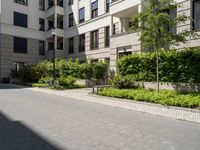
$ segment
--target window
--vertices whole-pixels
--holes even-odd
[[[54,0],[48,0],[48,9],[54,6]]]
[[[105,27],[105,47],[109,47],[110,45],[110,27],[108,26],[109,27]]]
[[[17,73],[18,72],[26,66],[27,66],[27,63],[23,62],[14,62],[13,66],[14,64],[14,71]]]
[[[54,43],[52,42],[48,42],[48,51],[50,51],[54,49]]]
[[[39,55],[44,55],[45,51],[45,41],[39,41]]]
[[[44,11],[45,9],[45,0],[39,0],[39,9]]]
[[[27,15],[25,14],[20,13],[16,12],[14,12],[14,24],[15,26],[26,27],[27,29]]]
[[[114,36],[116,33],[116,24],[114,24],[113,27],[113,31],[112,32]]]
[[[70,14],[69,15],[69,27],[72,27],[73,25],[74,20],[73,13],[72,13]]]
[[[27,53],[27,39],[26,38],[14,37],[14,52],[17,53]]]
[[[109,0],[106,0],[106,13],[108,13],[110,8],[109,6],[110,4]]]
[[[85,21],[85,8],[84,7],[80,9],[79,10],[79,23],[81,23]]]
[[[177,14],[177,8],[174,9],[170,11],[169,10],[169,15],[170,19],[174,20],[175,18],[176,20]],[[172,33],[176,33],[177,31],[177,26],[175,25],[170,27],[169,26],[169,31]]]
[[[69,54],[75,53],[74,52],[74,38],[72,37],[73,38],[69,38],[69,48],[68,46],[69,50]]]
[[[98,0],[94,2],[91,4],[91,18],[94,18],[98,16]]]
[[[79,36],[79,52],[81,52],[85,51],[85,34],[83,34]]]
[[[45,31],[45,19],[41,18],[39,18],[39,30],[41,31]]]
[[[193,24],[193,29],[196,30],[200,29],[200,0],[194,0],[193,3],[193,21],[194,19]]]
[[[28,4],[28,0],[14,0],[14,2],[19,4],[27,6]]]
[[[68,4],[69,6],[73,4],[73,0],[68,0]]]
[[[98,34],[98,30],[91,32],[91,48],[92,50],[97,49],[98,49],[99,43],[98,44],[99,39]]]
[[[53,29],[54,25],[54,21],[50,20],[48,20],[48,30],[49,30]]]

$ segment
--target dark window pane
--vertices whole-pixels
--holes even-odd
[[[99,41],[98,30],[91,32],[91,48],[92,50],[97,49],[98,49],[99,43],[98,44]]]
[[[20,13],[16,12],[14,12],[14,24],[15,26],[26,27],[27,29],[27,15],[25,14]]]
[[[69,50],[69,54],[74,53],[74,38],[72,37],[73,38],[69,38],[69,48],[68,46]]]
[[[17,53],[27,53],[27,39],[26,38],[14,37],[14,52]]]
[[[73,13],[72,13],[70,14],[69,15],[69,27],[72,27],[73,25],[74,20]]]
[[[194,21],[193,28],[196,29],[200,29],[200,0],[197,0],[193,2],[193,8],[194,6],[193,11],[194,11],[193,16]]]
[[[39,18],[39,30],[41,31],[45,31],[45,19]]]
[[[79,36],[79,52],[81,52],[85,51],[85,34],[83,34]]]
[[[105,28],[105,47],[109,47],[110,45],[110,27],[109,26]]]
[[[41,10],[45,10],[45,0],[39,0],[39,9]]]
[[[79,11],[79,23],[86,21],[85,20],[85,8],[81,8]]]
[[[39,41],[39,55],[44,55],[45,51],[45,42],[43,41]]]

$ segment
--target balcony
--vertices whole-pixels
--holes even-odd
[[[139,37],[137,33],[133,32],[123,32],[125,33],[118,34],[111,36],[110,43],[111,47],[112,45],[111,49],[116,49],[124,47],[131,47],[131,49],[137,51],[137,50],[141,50],[141,40],[140,42]]]
[[[138,5],[141,4],[142,0],[113,0],[110,5],[110,14],[116,16],[121,16],[125,13],[128,14],[133,14],[134,12],[138,12]]]
[[[63,16],[64,16],[64,8],[59,6],[53,6],[49,8],[46,12],[46,18],[50,18],[51,17],[55,14],[57,14]]]
[[[56,28],[55,30],[56,36],[60,37],[64,37],[64,30],[62,29]],[[46,37],[47,39],[52,37],[52,30],[51,29],[46,32]]]

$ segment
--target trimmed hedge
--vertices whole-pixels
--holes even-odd
[[[62,78],[62,79],[70,77],[78,78],[83,79],[91,79],[93,78],[98,80],[99,79],[103,79],[107,74],[107,63],[101,62],[95,62],[80,64],[78,60],[72,61],[74,60],[59,59],[61,60],[56,60],[56,77],[57,79]],[[27,66],[18,72],[18,75],[23,81],[28,82],[32,82],[47,83],[52,77],[53,68],[53,64],[52,62],[48,60],[44,60],[36,65],[31,66]]]
[[[179,51],[174,50],[166,51],[160,51],[159,54],[159,69],[160,81],[163,82],[171,82],[178,83],[176,82],[189,83],[200,83],[200,48],[191,48],[189,49],[184,50],[177,52]],[[130,76],[136,81],[144,81],[151,82],[156,81],[156,52],[147,52],[149,53],[136,54],[125,56],[124,56],[118,61],[118,65],[119,73],[123,76]]]

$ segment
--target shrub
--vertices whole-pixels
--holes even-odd
[[[67,88],[73,88],[75,86],[76,78],[75,78],[71,76],[67,76],[69,77],[62,77],[58,78],[59,85],[64,87]]]
[[[123,76],[119,75],[117,76],[116,76],[111,80],[111,84],[115,87],[121,89],[136,88],[136,86],[134,82],[131,78],[132,77],[127,76]]]
[[[103,79],[107,74],[107,67],[108,69],[107,63],[105,63],[101,61],[100,62],[94,63],[92,63],[93,69],[93,77],[96,79]]]
[[[178,52],[174,50],[168,51],[160,51],[159,54],[159,67],[160,81],[165,82],[174,82],[195,83],[200,83],[200,71],[199,73],[200,67],[200,49],[198,48],[192,48],[184,50]],[[122,76],[131,75],[132,75],[133,79],[137,81],[150,81],[148,82],[156,81],[156,54],[157,53],[153,52],[151,53],[135,54],[127,56],[122,57],[118,62],[118,66],[119,72]]]
[[[37,75],[36,68],[33,66],[27,66],[25,67],[18,72],[18,77],[20,78],[25,82],[37,82],[38,81],[40,77]]]
[[[52,78],[48,76],[44,77],[43,77],[37,82],[42,84],[46,84],[50,83],[50,81]]]

